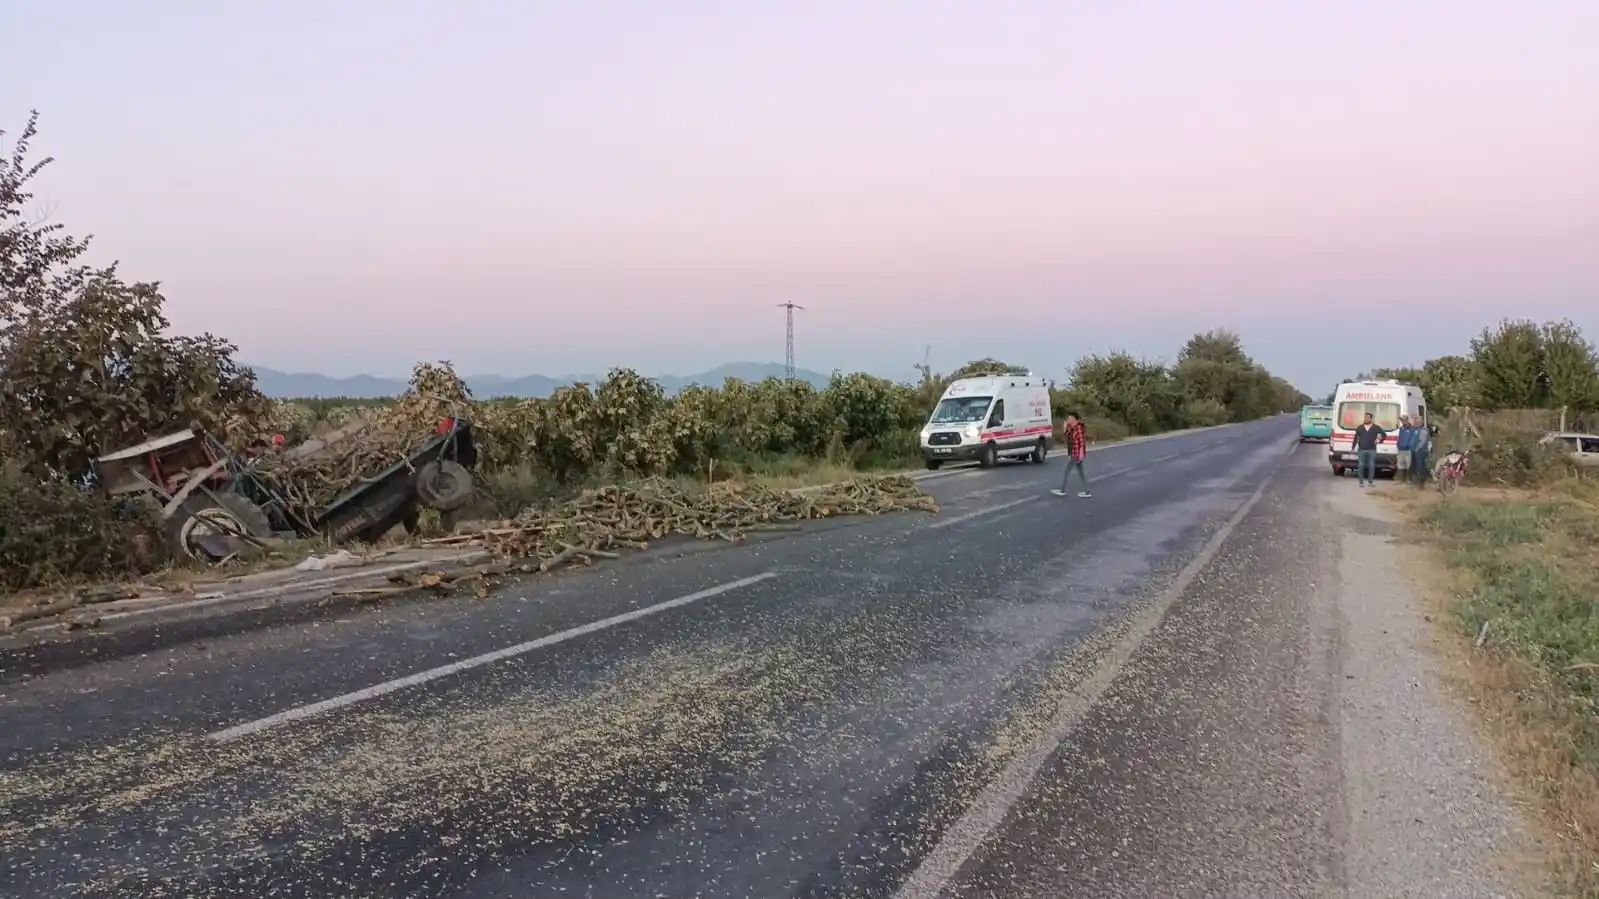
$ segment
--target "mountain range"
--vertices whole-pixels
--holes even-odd
[[[313,373],[291,373],[252,365],[259,388],[265,395],[276,398],[342,397],[357,398],[378,398],[394,396],[405,392],[407,379],[360,375],[342,378]],[[572,375],[556,377],[533,374],[516,377],[493,375],[466,376],[465,380],[474,397],[482,399],[498,397],[536,398],[548,397],[557,388],[578,382],[597,383],[604,375]],[[670,395],[691,384],[719,386],[729,377],[752,382],[785,375],[784,365],[774,363],[740,362],[725,364],[701,373],[685,376],[658,376],[654,378]],[[819,387],[826,386],[828,375],[796,368],[796,377]]]

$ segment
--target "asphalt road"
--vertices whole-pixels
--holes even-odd
[[[1323,549],[1299,502],[1316,479],[1330,481],[1319,447],[1296,448],[1290,416],[1091,452],[1092,499],[1050,496],[1063,467],[1020,464],[929,479],[943,512],[840,520],[760,543],[642,560],[529,583],[489,601],[411,601],[305,624],[259,630],[49,674],[0,687],[0,896],[336,896],[607,897],[1324,895],[1344,881],[1336,782],[1335,620],[1306,605],[1264,603],[1241,615],[1235,598],[1312,591]]]

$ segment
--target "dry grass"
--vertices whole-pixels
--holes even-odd
[[[1392,496],[1410,510],[1435,564],[1431,574],[1422,573],[1438,602],[1439,619],[1454,624],[1445,652],[1456,674],[1456,686],[1478,711],[1491,744],[1549,827],[1549,862],[1556,888],[1564,895],[1599,897],[1599,670],[1599,487],[1570,480],[1534,491],[1467,490],[1444,503],[1431,493],[1393,492]]]

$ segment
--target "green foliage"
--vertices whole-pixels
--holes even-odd
[[[123,282],[114,263],[98,269],[79,262],[90,242],[67,235],[60,224],[39,224],[29,218],[30,183],[52,160],[29,163],[29,144],[36,133],[37,114],[30,117],[9,158],[0,161],[0,454],[38,478],[76,477],[86,472],[95,455],[195,423],[226,436],[243,437],[254,431],[267,407],[251,372],[234,362],[235,346],[219,337],[170,335],[159,284]]]
[[[975,377],[991,374],[1003,374],[1024,375],[1029,370],[1023,366],[1016,366],[988,357],[968,362],[948,374],[943,380],[946,387],[950,381],[970,377]]]
[[[1146,434],[1185,426],[1181,413],[1183,399],[1181,386],[1162,363],[1136,359],[1125,353],[1118,352],[1104,356],[1092,355],[1078,361],[1070,372],[1072,401],[1082,412],[1116,420],[1134,433]]]
[[[1475,405],[1477,392],[1475,371],[1471,360],[1464,356],[1452,355],[1429,360],[1424,364],[1418,383],[1433,408],[1442,410]]]
[[[0,589],[18,590],[76,580],[145,574],[166,561],[158,535],[158,520],[152,509],[133,503],[121,509],[102,495],[59,480],[42,480],[12,465],[0,466]]]
[[[882,439],[913,421],[915,417],[910,408],[910,397],[904,389],[889,380],[859,373],[845,375],[834,373],[823,393],[822,402],[835,419],[834,436],[847,444]]]
[[[1485,328],[1470,344],[1479,404],[1486,409],[1511,408],[1540,408],[1546,401],[1546,382],[1543,366],[1543,335],[1539,327],[1531,321],[1517,321],[1505,320],[1495,328]]]
[[[1428,360],[1419,368],[1390,368],[1377,370],[1363,377],[1389,377],[1420,385],[1432,407],[1441,411],[1465,406],[1486,409],[1559,409],[1578,414],[1599,410],[1599,353],[1574,323],[1564,320],[1538,324],[1525,320],[1506,320],[1484,330],[1471,341],[1469,356],[1451,355]]]
[[[1593,345],[1587,341],[1578,327],[1568,320],[1545,323],[1541,328],[1543,373],[1548,405],[1553,408],[1564,406],[1575,412],[1585,412],[1599,408],[1599,357]]]

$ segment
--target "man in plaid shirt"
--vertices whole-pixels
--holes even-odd
[[[1065,497],[1071,474],[1075,469],[1083,483],[1083,488],[1077,495],[1082,498],[1092,497],[1083,465],[1086,455],[1086,437],[1084,425],[1076,413],[1072,412],[1067,415],[1062,435],[1068,451],[1068,460],[1061,487],[1051,492]]]

